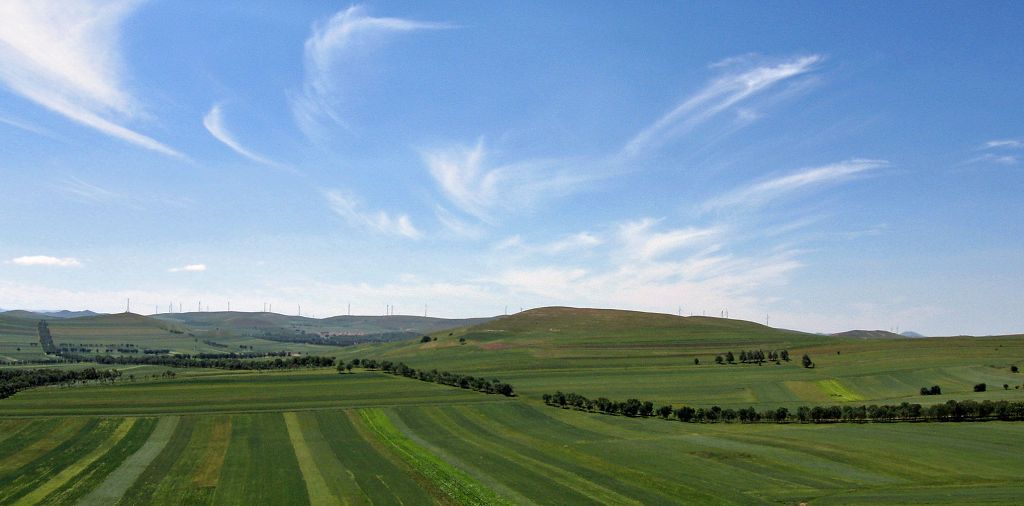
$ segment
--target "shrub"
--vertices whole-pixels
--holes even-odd
[[[985,392],[987,387],[988,386],[984,383],[979,383],[974,386],[974,392]]]

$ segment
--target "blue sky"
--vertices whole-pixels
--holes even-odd
[[[11,1],[0,4],[0,239],[0,307],[122,310],[128,297],[138,313],[169,307],[261,310],[267,302],[278,312],[312,315],[383,314],[389,304],[399,313],[454,317],[487,315],[546,305],[596,306],[743,318],[801,330],[829,332],[858,328],[913,330],[928,334],[1024,332],[1024,86],[1024,6],[1018,2],[852,3],[649,3],[627,8],[618,2],[329,2]]]

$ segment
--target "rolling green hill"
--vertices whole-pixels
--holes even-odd
[[[827,336],[776,329],[746,321],[598,309],[540,308],[473,326],[433,334],[437,342],[406,341],[376,346],[362,346],[344,350],[341,357],[373,357],[405,362],[416,368],[435,368],[498,377],[515,385],[522,394],[536,397],[557,390],[577,392],[592,398],[603,396],[615,399],[647,398],[657,403],[760,408],[834,402],[943,402],[943,398],[920,398],[919,387],[938,384],[949,394],[974,396],[973,385],[984,382],[999,387],[984,398],[1012,398],[1020,394],[1021,377],[1010,372],[1011,364],[1024,362],[1024,338],[1020,336],[866,339],[859,336]],[[788,350],[793,360],[777,363],[717,365],[714,357],[732,351],[737,358],[742,350]],[[806,352],[816,367],[804,369],[799,361]]]

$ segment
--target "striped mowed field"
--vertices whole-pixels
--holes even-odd
[[[1019,478],[1024,468],[1024,423],[779,425],[699,424],[598,415],[551,408],[526,400],[500,400],[480,394],[481,402],[456,404],[430,403],[285,411],[145,416],[84,416],[9,418],[0,421],[0,504],[515,504],[816,503],[821,504],[895,502],[1014,503],[1024,491]]]

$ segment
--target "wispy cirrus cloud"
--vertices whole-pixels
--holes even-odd
[[[655,229],[660,220],[646,218],[638,221],[627,222],[619,226],[619,236],[624,246],[624,252],[630,257],[645,260],[651,260],[683,248],[707,245],[709,241],[721,232],[715,228],[706,228],[690,227],[660,232]]]
[[[207,266],[204,264],[190,264],[179,267],[176,267],[169,269],[169,272],[177,273],[178,272],[203,272],[207,270]]]
[[[674,312],[679,304],[691,312],[696,308],[717,309],[731,307],[742,307],[755,314],[764,308],[768,299],[762,292],[766,287],[785,283],[790,273],[801,266],[794,250],[770,249],[750,256],[727,253],[727,245],[732,239],[719,228],[665,227],[662,219],[643,218],[609,228],[597,253],[606,260],[596,263],[581,263],[573,251],[566,251],[558,258],[544,258],[538,263],[527,260],[516,266],[499,271],[490,281],[519,296],[539,296],[553,304],[590,305]],[[521,247],[522,239],[515,237],[505,241],[505,248]]]
[[[1000,148],[1017,149],[1024,148],[1024,141],[1017,139],[1003,139],[1001,140],[992,140],[985,143],[983,147],[985,149],[996,149]]]
[[[95,203],[114,201],[122,197],[114,192],[83,180],[74,176],[70,176],[59,182],[55,188],[74,197],[80,201]]]
[[[585,231],[571,234],[550,242],[541,244],[527,244],[520,235],[511,236],[497,243],[493,248],[498,251],[514,251],[519,253],[534,254],[539,253],[547,255],[557,255],[569,252],[579,252],[592,249],[605,243],[605,239],[597,234]]]
[[[0,65],[0,80],[13,92],[67,118],[116,138],[165,155],[184,157],[180,153],[152,138],[125,127],[108,117],[130,119],[139,115],[140,105],[123,87],[123,66],[119,42],[121,23],[142,3],[134,0],[106,2],[87,0],[8,0],[0,5]]]
[[[446,148],[422,151],[421,155],[431,175],[446,198],[459,210],[489,224],[499,221],[496,213],[500,210],[508,211],[529,209],[535,202],[577,191],[594,176],[577,174],[559,168],[560,162],[549,160],[530,160],[495,166],[488,164],[488,153],[481,137],[473,147],[457,145]]]
[[[351,193],[339,190],[329,190],[324,193],[330,207],[335,213],[345,219],[350,225],[367,228],[382,233],[402,236],[412,239],[422,238],[422,233],[414,226],[408,215],[402,214],[395,216],[383,211],[374,212],[363,210],[361,201]]]
[[[853,159],[825,166],[806,169],[787,175],[751,184],[706,201],[702,206],[704,211],[708,211],[734,207],[757,207],[799,191],[844,182],[858,176],[889,165],[885,160]]]
[[[739,72],[727,74],[716,79],[699,91],[685,99],[675,107],[652,124],[639,132],[623,147],[622,153],[627,156],[636,156],[649,150],[657,148],[669,140],[691,130],[698,125],[725,111],[730,109],[784,81],[812,71],[823,59],[819,54],[800,57],[772,65],[764,65]],[[747,61],[749,56],[724,60],[711,67],[717,68]],[[742,114],[748,118],[756,117],[756,113],[746,109]]]
[[[337,111],[339,103],[339,91],[344,82],[344,61],[354,51],[365,51],[369,45],[380,42],[386,37],[393,34],[425,30],[449,28],[449,24],[388,17],[375,17],[368,15],[362,6],[354,5],[337,13],[326,21],[314,25],[311,34],[304,43],[304,57],[305,77],[301,92],[292,98],[292,113],[300,126],[307,130],[318,123],[320,116],[326,116],[338,124],[345,123]]]
[[[77,259],[72,257],[58,257],[43,255],[35,255],[33,256],[23,256],[12,259],[8,262],[16,265],[27,266],[65,267],[79,267],[83,264]]]
[[[222,106],[216,103],[203,118],[203,125],[213,137],[240,155],[250,160],[260,164],[276,168],[284,168],[285,166],[256,153],[241,145],[227,127],[224,122]]]

